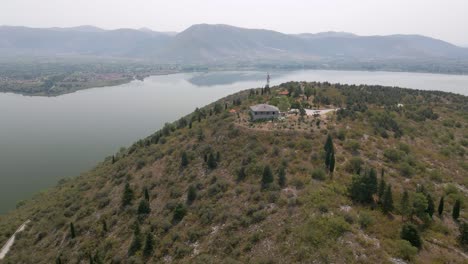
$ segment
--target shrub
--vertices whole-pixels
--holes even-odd
[[[360,148],[360,143],[358,141],[354,140],[349,140],[349,141],[345,143],[345,148],[350,151],[355,152],[357,152]]]
[[[196,198],[197,196],[197,190],[195,186],[191,185],[190,187],[189,185],[187,196],[187,204],[191,205]]]
[[[403,153],[401,151],[394,149],[386,149],[383,154],[385,155],[383,156],[392,162],[397,162],[401,160],[403,156]]]
[[[346,169],[347,171],[351,173],[359,173],[363,164],[363,162],[361,158],[357,157],[353,157],[347,162]]]
[[[187,211],[186,207],[182,204],[179,203],[176,207],[173,212],[173,222],[176,223],[180,222],[184,217],[186,215]]]
[[[409,241],[405,240],[397,240],[396,244],[396,248],[397,252],[396,251],[397,256],[405,260],[412,261],[414,258],[418,252],[418,248],[414,247]]]
[[[311,174],[313,179],[317,180],[322,181],[326,179],[326,174],[324,170],[320,168],[316,169],[314,169]]]
[[[412,166],[406,162],[404,162],[404,163],[400,165],[400,171],[402,175],[403,176],[408,178],[413,176],[414,174],[414,170]]]
[[[361,212],[358,219],[358,222],[361,227],[361,228],[365,229],[374,223],[374,218],[369,214],[365,212]]]

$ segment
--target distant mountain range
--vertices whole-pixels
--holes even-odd
[[[248,29],[224,25],[197,24],[179,33],[171,32],[157,32],[146,28],[106,30],[91,26],[83,26],[68,28],[36,28],[0,26],[0,56],[25,55],[53,56],[68,55],[80,55],[131,58],[153,60],[161,62],[194,63],[212,63],[266,61],[297,61],[301,62],[327,60],[355,60],[366,61],[391,59],[396,60],[413,60],[446,59],[468,61],[468,48],[462,48],[444,41],[419,35],[360,36],[344,32],[332,32],[296,34],[286,34],[274,31],[261,29]]]

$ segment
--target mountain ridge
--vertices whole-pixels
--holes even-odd
[[[248,29],[222,24],[196,24],[176,34],[172,32],[159,32],[146,29],[124,29],[106,30],[91,26],[81,26],[69,28],[47,28],[41,29],[24,27],[0,26],[0,56],[11,54],[24,54],[55,55],[63,53],[70,54],[135,58],[166,62],[195,63],[256,61],[260,60],[283,61],[318,61],[334,59],[339,60],[370,60],[399,59],[411,61],[425,59],[456,59],[468,62],[468,49],[460,47],[441,40],[419,35],[406,35],[398,34],[383,36],[361,36],[344,32],[332,32],[288,34],[266,29]]]

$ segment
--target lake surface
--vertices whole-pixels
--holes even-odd
[[[211,73],[189,73],[150,77],[142,81],[136,81],[119,86],[89,89],[57,97],[33,97],[11,94],[0,93],[0,214],[13,209],[18,201],[29,198],[35,193],[55,185],[60,178],[74,176],[91,168],[106,157],[118,151],[120,147],[129,145],[139,139],[147,136],[162,127],[164,123],[173,121],[191,112],[196,108],[235,92],[264,85],[266,72],[213,72]],[[271,73],[273,85],[292,80],[301,81],[323,81],[359,84],[377,84],[431,90],[439,90],[468,95],[468,76],[408,73],[306,70],[308,71],[278,72]]]

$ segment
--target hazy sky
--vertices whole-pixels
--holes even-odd
[[[18,25],[38,27],[93,25],[109,29],[125,27],[130,28],[146,27],[159,31],[181,31],[193,24],[204,23],[219,23],[251,28],[264,28],[289,33],[332,31],[345,31],[363,35],[382,35],[399,33],[408,34],[421,34],[438,38],[458,44],[468,45],[468,0],[228,0],[83,0],[0,0],[0,25]]]

